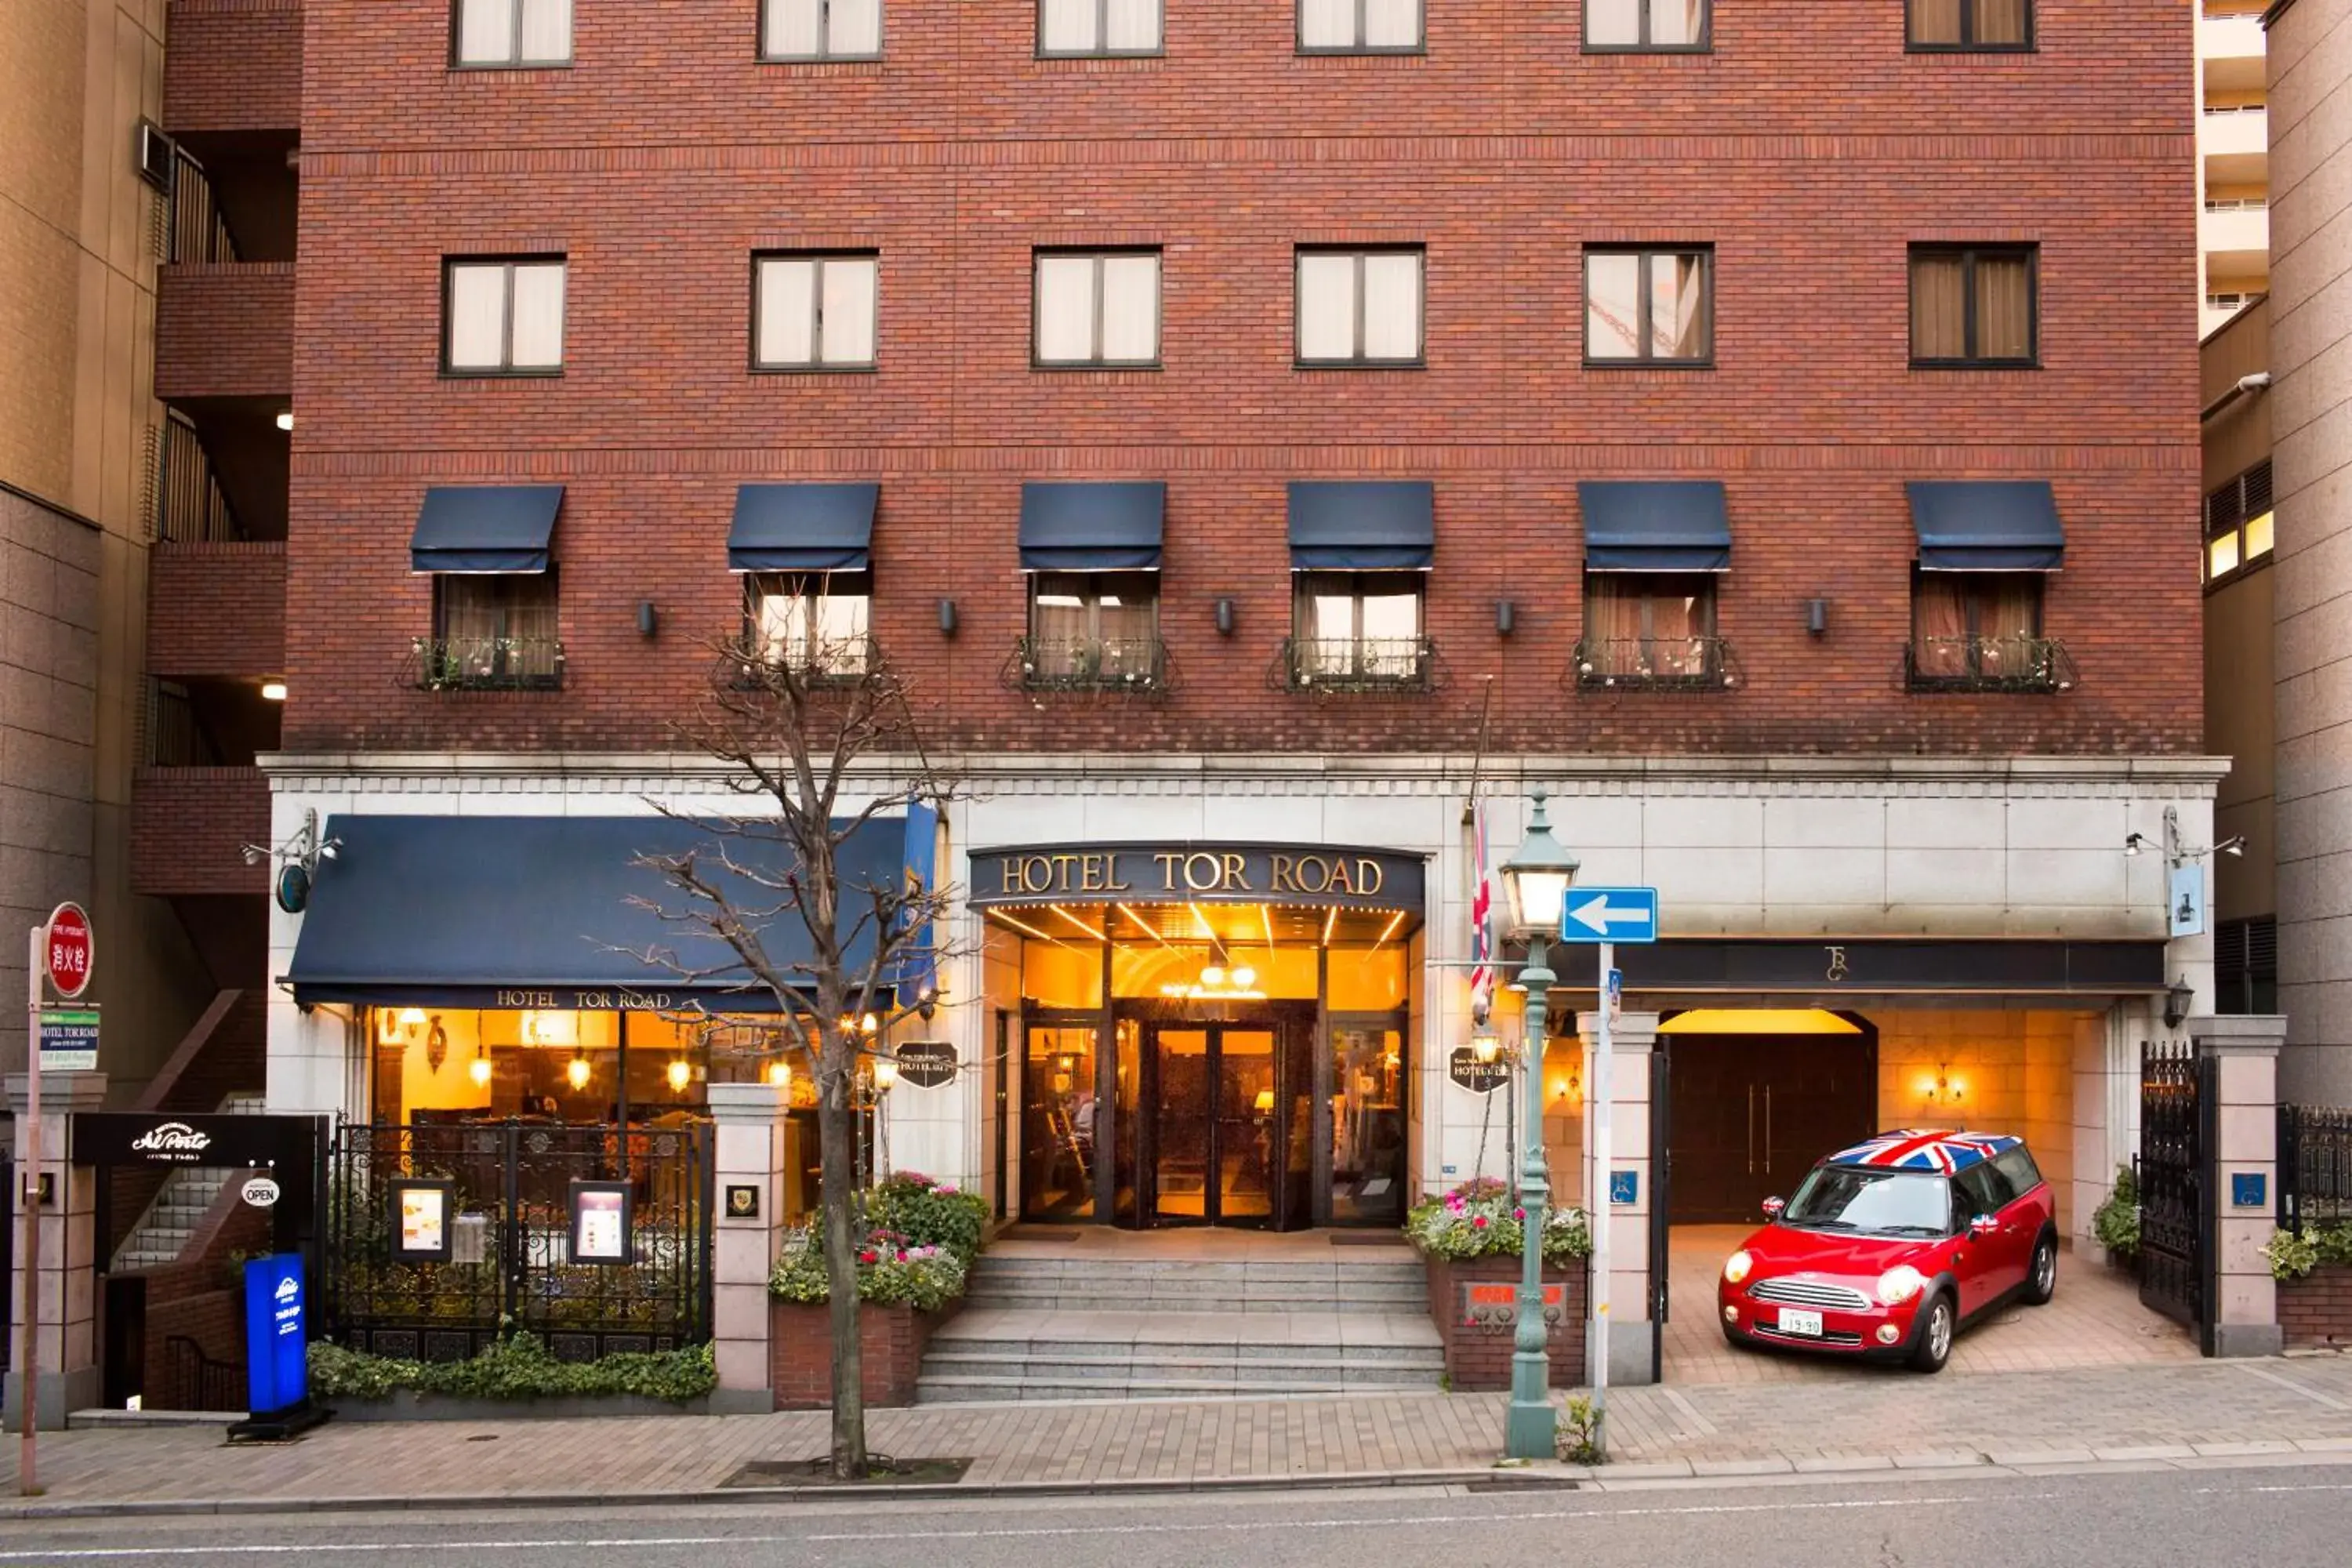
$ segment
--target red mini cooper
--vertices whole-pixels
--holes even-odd
[[[2021,1141],[2011,1135],[1904,1130],[1830,1155],[1811,1169],[1789,1202],[1766,1201],[1767,1223],[1727,1259],[1717,1288],[1725,1333],[1731,1343],[1804,1348],[1897,1362],[1931,1373],[1946,1365],[1957,1330],[2015,1297],[2040,1306],[2054,1294],[2057,1251],[2053,1195]]]

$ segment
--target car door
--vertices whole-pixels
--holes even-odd
[[[2054,1222],[2054,1196],[2026,1149],[2021,1144],[2000,1154],[1992,1163],[1994,1170],[2007,1184],[2012,1197],[2001,1215],[2004,1239],[2013,1247],[2021,1280],[2030,1272],[2034,1247],[2044,1230]]]
[[[2020,1247],[2013,1234],[2014,1216],[2008,1214],[2015,1195],[2008,1181],[1990,1162],[1981,1162],[1958,1173],[1953,1181],[1970,1222],[1965,1247],[1975,1282],[1974,1300],[1968,1285],[1963,1284],[1962,1314],[1975,1313],[1999,1296],[2022,1283],[2032,1241]],[[1974,1222],[1980,1218],[1991,1220],[1990,1232],[1977,1235]]]

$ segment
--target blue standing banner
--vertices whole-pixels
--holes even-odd
[[[231,1428],[231,1438],[286,1438],[323,1419],[325,1413],[310,1404],[307,1371],[307,1284],[302,1256],[289,1252],[249,1260],[244,1266],[249,1415]]]

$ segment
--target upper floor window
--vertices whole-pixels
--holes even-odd
[[[2208,495],[2205,500],[2204,552],[2207,584],[2212,584],[2251,567],[2270,555],[2274,548],[2272,462],[2267,458]]]
[[[1588,248],[1585,258],[1587,315],[1585,357],[1590,363],[1652,363],[1703,365],[1712,363],[1712,250],[1706,248]]]
[[[1423,0],[1298,0],[1298,51],[1302,53],[1405,53],[1421,51],[1423,47]]]
[[[1423,358],[1423,251],[1412,248],[1387,250],[1298,250],[1296,268],[1297,358],[1302,365],[1417,364]]]
[[[1152,56],[1162,52],[1161,0],[1038,0],[1037,53],[1044,58],[1124,56]]]
[[[1908,0],[1908,48],[1916,51],[1993,51],[2031,49],[2033,44],[2032,0]]]
[[[2072,685],[2072,669],[2063,646],[2042,636],[2043,574],[2038,572],[1921,571],[1915,574],[1909,675],[1914,689],[2046,691],[2065,689]]]
[[[1577,648],[1577,684],[1587,687],[1645,686],[1697,688],[1731,684],[1732,672],[1716,626],[1717,584],[1714,574],[1637,572],[1590,572],[1586,577],[1583,638]]]
[[[434,632],[431,639],[419,642],[418,684],[429,689],[490,688],[552,688],[562,685],[564,658],[559,632],[556,574],[552,568],[529,573],[437,574],[433,577]]]
[[[1710,0],[1584,0],[1584,47],[1589,51],[1700,51],[1709,47]]]
[[[2032,366],[2037,361],[2036,251],[2032,246],[1958,247],[1915,245],[1910,252],[1911,358],[1915,365]]]
[[[765,255],[755,258],[756,300],[753,363],[757,370],[869,369],[876,364],[878,258],[869,255]]]
[[[1427,670],[1427,649],[1422,634],[1425,573],[1319,572],[1295,573],[1292,682],[1303,687],[1340,684],[1410,685],[1421,683]]]
[[[772,61],[871,60],[882,55],[882,0],[765,0],[761,58]]]
[[[446,266],[444,366],[452,374],[550,374],[561,372],[563,359],[565,261],[559,258],[451,260]]]
[[[561,66],[570,63],[572,57],[572,0],[457,0],[453,58],[457,66],[501,68]]]
[[[866,674],[871,664],[870,619],[873,581],[868,572],[817,574],[754,573],[746,575],[746,620],[752,645],[764,660],[806,677],[832,679],[854,679]]]
[[[1158,252],[1039,252],[1034,256],[1034,359],[1040,366],[1156,367],[1160,360],[1160,256]]]
[[[1030,574],[1029,638],[1023,651],[1024,684],[1033,687],[1073,687],[1149,689],[1160,684],[1162,655],[1158,630],[1159,584],[1156,574],[1145,571],[1093,574],[1038,573]]]

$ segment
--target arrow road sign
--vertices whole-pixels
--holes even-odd
[[[1582,888],[1570,889],[1564,907],[1560,940],[1570,942],[1654,943],[1658,935],[1658,895],[1654,888]]]

